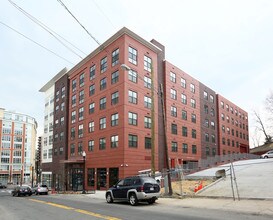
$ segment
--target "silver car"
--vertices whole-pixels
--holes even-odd
[[[266,153],[261,155],[261,158],[273,158],[273,150],[267,152]]]
[[[39,184],[35,185],[32,189],[32,192],[37,195],[43,194],[48,195],[48,190],[49,192],[47,185],[43,184]]]

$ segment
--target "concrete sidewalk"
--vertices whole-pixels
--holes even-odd
[[[206,198],[202,197],[186,198],[181,199],[177,198],[167,198],[163,197],[158,199],[156,203],[159,205],[165,205],[174,206],[189,207],[198,209],[199,208],[220,210],[236,212],[241,213],[245,213],[257,215],[268,215],[273,216],[273,200],[251,199],[245,199],[238,201],[239,200],[234,200],[230,198]],[[87,196],[91,199],[100,199],[105,200],[105,191],[97,191],[93,194],[83,194],[83,196]]]

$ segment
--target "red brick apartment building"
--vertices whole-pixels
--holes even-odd
[[[207,156],[211,156],[223,152],[222,147],[218,142],[223,135],[221,131],[217,132],[218,122],[224,124],[219,119],[217,122],[217,110],[222,111],[216,103],[216,94],[200,82],[165,60],[165,47],[155,40],[147,41],[124,27],[64,75],[66,76],[55,82],[55,95],[60,94],[64,91],[68,98],[64,103],[66,114],[54,112],[54,121],[62,122],[63,129],[58,128],[62,123],[54,124],[53,164],[64,171],[53,171],[53,181],[52,185],[56,187],[62,177],[62,183],[66,189],[80,190],[85,189],[105,189],[113,184],[120,178],[131,175],[135,175],[141,170],[153,167],[157,170],[161,170],[166,167],[166,160],[171,168],[175,168],[179,164],[189,164]],[[242,119],[243,115],[247,118],[247,113],[230,103],[233,109],[241,113],[241,118],[236,118],[243,128],[236,127],[245,139],[233,139],[238,142],[240,148],[234,147],[234,152],[248,151],[248,139],[247,120]],[[204,128],[201,124],[205,123],[209,118],[209,127]],[[60,105],[61,101],[57,101],[55,96],[55,106]],[[164,126],[164,113],[166,117],[166,130]],[[58,133],[62,133],[63,141],[61,141]],[[211,141],[205,139],[207,132]],[[232,151],[225,148],[227,154]],[[206,105],[206,114],[203,113]],[[57,166],[58,162],[64,165]],[[168,158],[164,157],[168,154]]]
[[[218,148],[220,156],[221,155],[239,153],[249,153],[249,146],[248,123],[248,115],[246,111],[235,105],[231,102],[222,96],[217,93],[218,125],[219,126],[218,133],[219,143]]]

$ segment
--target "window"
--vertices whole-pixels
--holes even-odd
[[[196,115],[195,114],[191,114],[191,121],[194,123],[196,123]]]
[[[119,48],[115,50],[112,52],[112,67],[118,64],[119,62]]]
[[[183,104],[187,104],[187,96],[185,94],[181,94],[181,101]]]
[[[137,104],[137,93],[130,90],[128,92],[128,99],[129,103]]]
[[[192,129],[192,138],[196,139],[197,135],[197,133],[195,129]]]
[[[171,99],[172,99],[176,100],[177,98],[177,94],[176,90],[172,89],[170,91],[171,95]]]
[[[84,107],[81,107],[79,110],[79,121],[84,119]]]
[[[105,58],[101,59],[100,63],[101,73],[104,73],[107,69],[107,57],[103,57]]]
[[[89,106],[89,114],[90,114],[94,113],[95,109],[95,103],[90,103]]]
[[[89,128],[89,133],[95,132],[94,131],[94,125],[95,127],[94,121],[89,122],[89,126],[88,124]]]
[[[206,147],[206,156],[209,156],[210,154],[210,148],[208,147]]]
[[[211,141],[212,143],[216,143],[216,139],[214,134],[212,134],[211,137]]]
[[[83,137],[83,124],[81,124],[80,126],[79,124],[78,131],[78,137],[81,138]]]
[[[128,121],[129,125],[133,125],[136,126],[137,124],[137,114],[136,113],[128,112]]]
[[[176,83],[176,74],[172,72],[170,72],[170,81]]]
[[[137,50],[131,47],[128,47],[128,53],[129,51],[128,57],[128,61],[134,64],[135,65],[137,65]]]
[[[152,99],[150,97],[144,96],[144,107],[147,108],[151,109],[152,105]]]
[[[214,108],[211,108],[211,112],[210,110],[211,116],[215,116],[215,112]]]
[[[209,134],[207,133],[205,133],[205,141],[208,142],[209,142]]]
[[[186,80],[183,78],[181,78],[181,86],[184,88],[186,88]]]
[[[129,81],[136,83],[137,83],[138,76],[136,71],[135,71],[131,69],[131,70],[128,71],[128,77]]]
[[[79,81],[80,87],[84,86],[84,74],[83,72],[80,76],[80,80]]]
[[[95,78],[95,72],[96,66],[94,65],[90,67],[90,80],[96,79]]]
[[[119,80],[119,71],[114,71],[116,72],[112,73],[111,78],[111,84],[114,84],[118,82]]]
[[[225,145],[226,141],[225,143],[225,138],[223,136],[222,140],[222,144]]]
[[[131,147],[137,148],[138,144],[138,136],[136,135],[129,134],[128,139],[128,146]]]
[[[183,120],[187,120],[187,111],[183,110],[182,111],[182,118]]]
[[[190,86],[190,91],[193,93],[195,93],[195,85],[191,83]]]
[[[71,144],[70,147],[70,155],[73,156],[75,155],[75,144]]]
[[[144,124],[145,128],[147,128],[151,129],[151,118],[150,117],[146,117],[145,115],[144,120]]]
[[[71,123],[75,123],[76,121],[76,111],[72,111],[71,116]]]
[[[171,106],[171,116],[176,117],[177,117],[177,108],[173,106]]]
[[[106,88],[107,82],[106,78],[103,78],[100,82],[100,90],[102,90]]]
[[[215,156],[216,154],[216,149],[214,148],[212,148],[212,155]]]
[[[83,103],[84,101],[84,90],[82,90],[81,92],[80,90],[79,97],[79,104]]]
[[[111,104],[114,105],[118,103],[119,101],[119,92],[118,91],[114,93],[112,93],[111,98]]]
[[[172,134],[178,135],[177,134],[177,125],[172,123],[171,126],[171,130]]]
[[[177,142],[172,142],[171,146],[172,152],[177,152],[178,150]]]
[[[206,101],[207,99],[208,101],[208,94],[205,90],[203,93],[203,96]]]
[[[188,153],[188,145],[185,143],[183,143],[182,146],[182,152],[184,153]]]
[[[71,100],[72,106],[73,107],[77,106],[76,105],[76,95],[73,95],[72,98],[72,102]]]
[[[204,124],[204,126],[208,128],[209,126],[209,120],[207,119],[205,119]]]
[[[104,118],[100,118],[100,130],[107,128],[106,127],[106,117],[102,117]]]
[[[112,114],[111,117],[111,126],[113,127],[118,125],[118,121],[119,117],[118,113],[114,113],[116,114]]]
[[[104,138],[100,138],[99,141],[99,150],[103,150],[106,149],[106,139]]]
[[[182,136],[187,137],[187,132],[188,134],[187,130],[187,127],[184,127],[183,125],[182,130]]]
[[[191,107],[196,108],[196,100],[195,99],[191,99]]]
[[[83,148],[83,144],[84,143],[80,142],[78,144],[78,155],[82,155]]]
[[[119,140],[118,135],[113,135],[115,136],[111,136],[111,148],[117,148],[118,146],[118,138]]]
[[[61,90],[61,97],[64,98],[65,96],[65,91],[66,87],[62,87]]]
[[[225,120],[225,116],[222,112],[221,117],[221,118],[224,122]]]
[[[215,129],[215,122],[213,121],[211,121],[211,127],[214,131]]]
[[[212,95],[210,95],[210,102],[213,103],[214,103],[214,96]]]
[[[208,106],[206,105],[204,105],[204,111],[207,115],[209,111],[208,109]]]
[[[230,105],[226,104],[226,111],[229,111],[229,106]]]
[[[61,104],[61,111],[64,111],[65,103],[63,101]]]
[[[76,90],[77,84],[77,80],[75,78],[72,82],[72,92],[75,92]]]
[[[144,87],[151,89],[152,85],[152,83],[151,78],[150,78],[146,76],[144,76]]]
[[[106,109],[106,97],[104,97],[100,99],[100,110]]]
[[[88,143],[88,151],[92,151],[90,152],[94,151],[94,140],[89,140]]]
[[[144,55],[144,70],[148,70],[146,71],[151,72],[152,66],[152,61],[150,57]]]
[[[225,133],[225,127],[226,126],[222,125],[222,132]]]
[[[151,149],[151,143],[152,145],[151,141],[151,138],[149,137],[145,137],[145,149]]]
[[[197,146],[196,145],[192,145],[192,154],[196,154],[197,152]]]
[[[221,108],[224,109],[224,103],[225,102],[221,101]]]
[[[90,84],[89,91],[89,96],[91,96],[95,94],[95,84],[91,85]]]

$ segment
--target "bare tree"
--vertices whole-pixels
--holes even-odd
[[[260,142],[261,137],[261,133],[257,131],[259,130],[256,128],[255,131],[255,133],[252,137],[252,141],[254,148],[258,147]]]
[[[272,90],[266,99],[266,108],[268,112],[270,115],[270,120],[273,120],[273,93]]]
[[[271,143],[272,141],[272,136],[268,134],[267,130],[266,129],[265,125],[260,116],[259,113],[258,114],[255,110],[254,113],[256,120],[257,125],[257,129],[263,133],[265,137],[265,144],[267,143]]]

